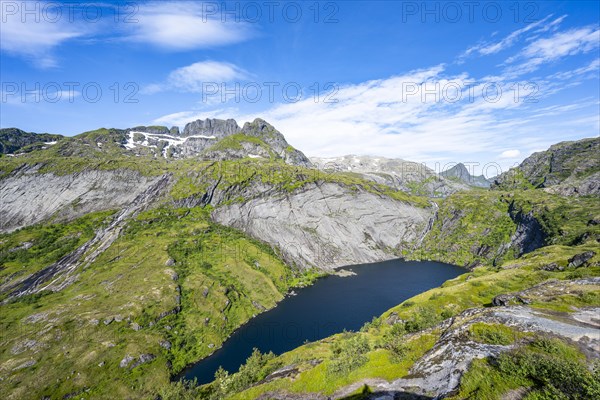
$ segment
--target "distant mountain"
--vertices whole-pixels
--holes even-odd
[[[39,133],[26,132],[16,128],[4,128],[0,130],[0,154],[13,154],[19,152],[26,152],[43,148],[56,143],[58,141],[64,138],[62,135],[50,134],[46,133],[38,134]]]
[[[347,155],[339,157],[326,158],[310,157],[311,162],[318,168],[325,171],[348,172],[359,174],[364,178],[400,190],[419,195],[426,195],[430,197],[443,197],[459,190],[470,189],[465,184],[440,177],[432,170],[423,164],[399,159],[392,159],[381,157]]]
[[[492,183],[482,175],[476,176],[471,175],[465,165],[460,163],[447,170],[440,173],[440,175],[446,178],[453,180],[457,180],[462,182],[468,185],[478,187],[489,188]]]
[[[307,167],[312,165],[308,158],[289,144],[281,133],[266,121],[259,118],[240,127],[235,120],[206,119],[188,123],[181,134],[178,127],[168,128],[164,126],[140,126],[124,129],[102,128],[66,138],[60,137],[60,142],[51,150],[57,157],[95,157],[101,154],[109,157],[132,156],[144,156],[161,157],[169,159],[198,158],[204,160],[229,160],[247,158],[255,158],[271,160],[282,160],[288,164]],[[12,134],[11,137],[21,138],[25,136]],[[42,138],[37,137],[37,141],[43,144]],[[33,142],[35,138],[29,138],[27,143]],[[47,141],[51,138],[45,136]]]
[[[537,152],[526,159],[518,166],[496,177],[494,181],[494,187],[506,190],[520,189],[544,188],[548,191],[568,195],[581,195],[600,194],[600,137],[573,141],[562,142],[551,146],[547,151]]]

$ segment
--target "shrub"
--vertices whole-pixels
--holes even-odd
[[[366,363],[368,360],[364,354],[370,350],[369,344],[366,338],[359,334],[355,334],[351,338],[335,344],[333,349],[334,357],[328,366],[328,373],[335,375],[346,375],[355,369]]]
[[[498,369],[505,374],[525,378],[533,382],[538,389],[535,396],[540,399],[558,399],[562,398],[577,399],[585,399],[600,398],[600,381],[582,363],[551,354],[522,350],[502,354],[498,359]]]
[[[406,331],[411,333],[421,331],[435,325],[441,321],[441,317],[437,314],[434,308],[430,306],[421,306],[416,309],[408,320],[405,322],[404,327]]]
[[[471,339],[477,342],[482,343],[496,345],[503,345],[505,346],[514,343],[515,339],[515,332],[510,328],[506,326],[498,324],[490,324],[478,322],[469,327],[469,335]]]
[[[237,373],[230,375],[227,371],[220,367],[215,374],[215,380],[212,385],[213,389],[212,398],[217,399],[221,399],[227,394],[240,392],[248,388],[254,383],[264,379],[271,371],[266,367],[267,363],[275,358],[275,355],[271,352],[263,354],[255,347],[252,353],[247,359],[245,364],[241,366]]]

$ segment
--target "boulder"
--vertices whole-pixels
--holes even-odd
[[[167,350],[170,350],[172,346],[171,342],[164,340],[166,341],[160,341],[160,346]]]
[[[121,369],[122,368],[126,368],[134,359],[135,358],[129,355],[126,355],[121,361],[119,365]]]
[[[143,354],[139,356],[137,361],[136,361],[131,365],[130,369],[136,368],[138,366],[142,364],[147,363],[155,359],[156,357],[155,355],[148,353],[147,354]]]
[[[508,306],[510,302],[513,298],[513,296],[505,294],[501,294],[501,295],[496,296],[492,301],[493,306],[500,306],[505,307],[503,306]]]
[[[577,268],[583,265],[588,261],[595,256],[596,253],[593,251],[586,251],[586,252],[578,254],[568,260],[569,264],[567,266]]]
[[[560,266],[555,262],[553,262],[540,267],[541,270],[550,271],[563,271],[564,269],[564,267]]]

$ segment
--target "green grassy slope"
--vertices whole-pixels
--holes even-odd
[[[438,219],[422,246],[413,256],[476,266],[472,271],[406,301],[365,325],[360,332],[339,334],[314,343],[310,343],[277,357],[272,357],[254,366],[253,381],[249,383],[247,373],[220,377],[212,384],[195,390],[174,386],[170,398],[187,395],[216,398],[250,399],[274,392],[312,393],[328,396],[348,385],[370,378],[392,380],[406,376],[416,361],[436,343],[442,332],[434,326],[470,308],[490,307],[495,296],[522,291],[542,283],[600,276],[600,230],[592,221],[597,220],[600,209],[597,199],[589,197],[567,198],[534,190],[522,192],[477,191],[456,194],[441,202]],[[584,355],[572,344],[556,339],[552,346],[564,350],[538,349],[536,344],[546,338],[507,332],[504,326],[475,326],[472,336],[481,341],[511,341],[518,349],[502,357],[499,365],[496,359],[477,361],[465,376],[456,398],[475,398],[500,399],[507,391],[531,388],[531,399],[570,398],[585,398],[600,385],[600,376],[590,374]],[[510,240],[516,229],[515,217],[519,213],[533,215],[546,235],[543,247],[520,256],[509,247],[500,256],[496,251]],[[567,313],[590,306],[600,306],[600,297],[593,286],[579,291],[546,297],[533,298],[529,307]],[[590,385],[591,392],[579,392],[563,387],[552,386],[560,376],[543,369],[554,363],[575,372],[577,385]],[[294,366],[292,377],[261,382],[267,375],[284,366]],[[597,254],[582,267],[569,266],[569,259],[588,250]],[[492,249],[491,256],[483,256],[474,251],[485,245]],[[531,371],[539,371],[540,377],[533,376]],[[392,324],[391,319],[404,322]]]
[[[270,248],[235,231],[214,225],[209,221],[207,209],[175,209],[163,207],[142,213],[128,224],[123,235],[87,269],[79,273],[76,283],[59,292],[25,296],[2,305],[0,321],[0,369],[4,378],[0,383],[3,393],[9,393],[8,398],[40,398],[47,395],[57,399],[76,392],[87,398],[147,398],[169,382],[169,374],[178,372],[187,364],[210,354],[238,327],[254,315],[275,305],[292,286],[307,284],[317,276],[311,272],[300,273],[291,270],[280,261]],[[1,276],[5,283],[38,269],[90,236],[90,225],[105,219],[108,213],[99,213],[62,225],[41,225],[0,236]],[[151,354],[157,358],[135,368],[120,368],[119,363],[127,354],[137,358],[142,354]],[[170,341],[170,352],[159,344]],[[56,250],[40,255],[42,247]],[[32,243],[32,247],[17,249],[24,243]]]

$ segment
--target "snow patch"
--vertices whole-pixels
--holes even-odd
[[[190,139],[197,139],[216,140],[215,136],[194,135],[186,137],[180,137],[164,134],[155,134],[139,131],[130,131],[128,140],[124,147],[128,149],[133,149],[138,146],[141,146],[153,148],[157,148],[157,145],[150,145],[149,140],[163,141],[167,142],[167,145],[163,147],[162,156],[166,158],[167,156],[167,149],[170,147],[180,146]],[[135,134],[139,134],[144,136],[144,142],[138,143],[133,140]]]

